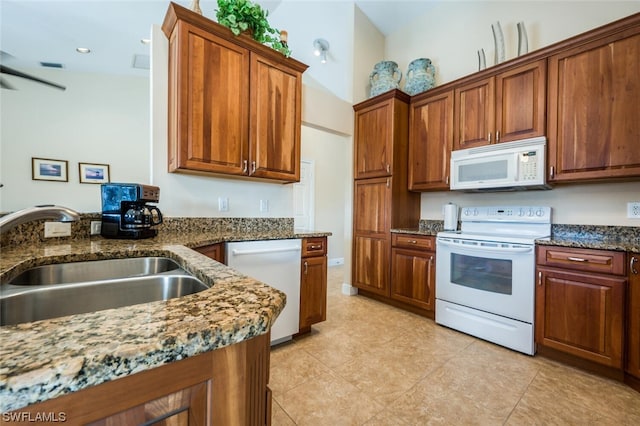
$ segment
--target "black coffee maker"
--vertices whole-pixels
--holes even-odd
[[[157,230],[151,227],[162,223],[162,214],[157,207],[147,204],[159,202],[159,188],[155,186],[127,183],[108,183],[101,185],[102,215],[101,236],[108,238],[122,238],[139,239],[157,236]]]

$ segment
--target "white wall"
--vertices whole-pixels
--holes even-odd
[[[345,192],[352,176],[347,175],[347,153],[351,148],[351,137],[337,135],[305,126],[302,126],[302,147],[301,154],[303,159],[315,159],[315,229],[332,232],[332,236],[328,237],[328,259],[343,259],[345,250],[345,220],[343,212],[345,211]]]
[[[85,212],[101,211],[100,186],[93,184],[79,184],[78,162],[109,164],[111,181],[149,183],[149,147],[149,86],[147,77],[123,76],[73,72],[40,68],[26,71],[45,79],[64,85],[68,88],[63,91],[14,77],[2,76],[19,90],[1,90],[0,137],[0,178],[3,186],[0,190],[0,211],[9,212],[40,204],[58,204]],[[35,181],[31,179],[31,157],[68,160],[68,182]]]
[[[441,2],[434,6],[433,10],[386,38],[385,56],[399,63],[401,69],[405,71],[409,62],[418,57],[430,57],[437,70],[437,83],[442,84],[477,71],[477,50],[483,47],[486,53],[488,66],[493,65],[494,50],[491,23],[497,20],[501,23],[505,38],[507,59],[515,57],[517,49],[516,22],[524,21],[528,34],[530,50],[538,49],[586,31],[640,11],[640,1],[611,1],[589,2],[561,1],[555,2],[519,1],[515,2]],[[552,191],[531,191],[519,193],[472,194],[448,192],[423,193],[421,200],[421,218],[426,219],[442,219],[441,206],[449,201],[462,206],[503,204],[547,205],[553,207],[553,223],[561,223],[640,226],[639,220],[626,219],[626,201],[640,201],[640,181],[626,183],[576,184],[557,185]]]

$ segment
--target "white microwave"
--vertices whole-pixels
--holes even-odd
[[[452,151],[451,156],[451,178],[450,189],[473,192],[488,191],[508,191],[530,189],[550,189],[546,182],[545,174],[546,156],[546,137],[537,137],[511,142],[494,144],[476,148]]]

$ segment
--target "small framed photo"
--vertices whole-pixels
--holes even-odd
[[[109,171],[109,164],[79,163],[79,179],[80,183],[95,184],[99,184],[106,183],[110,182]]]
[[[32,180],[38,180],[55,181],[68,182],[68,161],[64,160],[47,159],[32,157]]]

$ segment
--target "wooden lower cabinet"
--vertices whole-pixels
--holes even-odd
[[[629,253],[629,281],[627,298],[628,302],[627,327],[627,360],[626,364],[627,382],[637,390],[640,391],[640,254],[633,254]]]
[[[620,252],[539,246],[537,250],[537,268],[535,338],[539,350],[547,348],[574,356],[580,359],[617,370],[621,372],[623,368],[625,341],[625,296],[627,284],[626,270],[624,264],[625,254]],[[609,274],[594,272],[589,272],[595,269],[619,272]],[[564,267],[552,267],[560,264]]]
[[[299,328],[299,334],[303,334],[310,331],[312,325],[326,320],[327,288],[327,260],[326,251],[327,237],[303,238],[302,247],[301,272],[300,303]]]
[[[226,260],[225,255],[225,243],[216,243],[218,244],[213,244],[196,248],[194,250],[199,252],[210,258],[219,262],[225,264]]]
[[[391,289],[391,298],[421,308],[434,314],[435,310],[435,248],[434,237],[427,237],[421,236],[392,234]]]
[[[389,269],[390,243],[389,239],[384,237],[380,238],[360,236],[355,236],[354,241],[353,264],[353,285],[358,288],[383,296],[389,296]]]
[[[232,425],[270,425],[271,393],[267,385],[269,377],[270,337],[268,333],[249,340],[95,386],[77,392],[15,410],[20,413],[31,413],[31,417],[44,413],[64,413],[65,421],[69,424],[110,425],[127,425],[132,424],[185,426]],[[10,418],[10,414],[4,414],[2,418]]]

